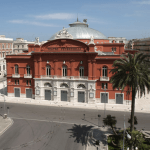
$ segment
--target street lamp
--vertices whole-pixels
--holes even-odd
[[[105,117],[106,105],[106,83],[104,86],[105,92],[104,105],[104,119]]]
[[[8,113],[9,116],[9,107],[7,107]]]
[[[125,127],[126,129],[125,124],[125,113],[124,115],[124,126],[123,139],[123,149],[121,150],[124,150],[124,143],[125,131]],[[128,137],[126,138],[131,139],[131,137],[126,130],[127,136]]]
[[[100,119],[101,115],[99,113],[98,118],[98,127],[100,127]]]
[[[5,94],[4,91],[5,93],[5,89],[4,80],[3,82],[3,90],[4,102],[4,115],[5,113]]]

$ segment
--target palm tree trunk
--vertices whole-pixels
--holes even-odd
[[[132,132],[134,129],[134,119],[135,105],[135,88],[133,86],[132,91],[132,99],[131,112],[131,127],[130,131]]]

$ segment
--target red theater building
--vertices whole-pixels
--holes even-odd
[[[120,59],[121,54],[125,53],[124,47],[124,43],[110,43],[106,36],[100,32],[88,27],[88,25],[85,21],[84,23],[78,21],[71,24],[69,24],[70,28],[64,28],[60,31],[53,35],[44,45],[28,44],[28,52],[20,54],[7,55],[6,59],[7,63],[7,88],[8,96],[13,97],[32,98],[36,100],[47,100],[57,102],[62,101],[66,101],[72,103],[76,103],[80,102],[85,103],[101,103],[124,104],[129,100],[131,100],[131,95],[127,95],[127,87],[122,94],[120,89],[113,90],[110,81],[112,74],[109,73],[112,68],[112,64],[116,59]]]

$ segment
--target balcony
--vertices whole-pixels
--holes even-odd
[[[41,78],[44,79],[62,79],[75,80],[88,80],[88,76],[80,76],[82,77],[78,76],[65,76],[51,75],[41,75]]]
[[[32,78],[32,74],[24,74],[24,78]]]
[[[20,78],[20,74],[12,74],[12,78]]]
[[[109,77],[103,76],[104,77],[100,77],[100,81],[109,81]]]

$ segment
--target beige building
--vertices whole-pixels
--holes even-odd
[[[15,42],[14,40],[13,43],[13,53],[18,54],[18,53],[22,53],[26,51],[28,51],[28,44],[39,44],[40,45],[46,43],[44,42],[48,42],[46,41],[39,42],[39,38],[34,38],[37,40],[35,41],[29,41],[25,40],[22,38],[16,38]]]
[[[16,53],[21,53],[25,51],[28,51],[28,44],[33,44],[36,42],[32,42],[22,39],[24,38],[16,38],[15,42],[14,40],[13,43],[13,53],[18,54]]]
[[[6,38],[5,35],[0,35],[0,78],[4,77],[6,74],[6,60],[5,59],[6,55],[12,54],[13,50],[13,38]]]

